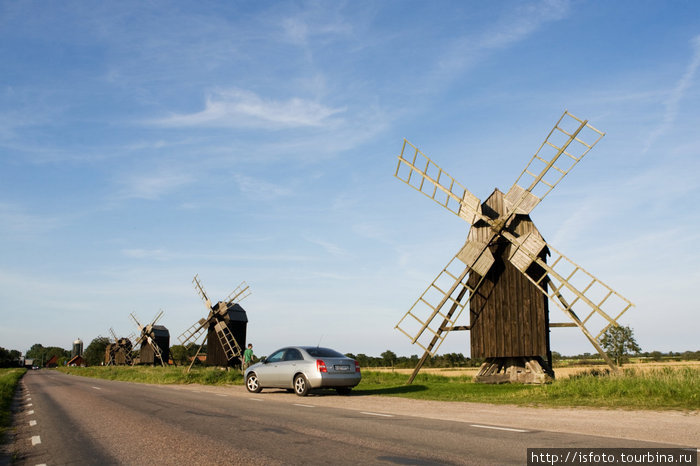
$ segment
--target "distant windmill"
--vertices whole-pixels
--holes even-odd
[[[250,294],[249,286],[243,281],[224,301],[219,301],[213,306],[199,280],[198,274],[194,276],[193,282],[196,290],[202,299],[209,314],[194,324],[179,337],[181,344],[195,343],[206,330],[206,335],[199,349],[208,341],[206,365],[227,366],[241,364],[242,353],[241,346],[245,344],[247,318],[246,311],[237,303]]]
[[[105,365],[133,365],[132,352],[133,346],[130,338],[126,337],[118,338],[112,327],[108,330],[113,339],[107,345],[105,351]]]
[[[140,363],[145,364],[153,364],[160,363],[162,366],[166,366],[169,360],[169,339],[170,335],[168,329],[161,325],[155,325],[163,314],[162,309],[151,322],[150,324],[144,326],[140,324],[134,313],[129,314],[136,324],[140,335],[133,346],[141,345],[139,357]]]
[[[566,110],[506,195],[497,189],[483,203],[405,139],[395,176],[438,203],[471,225],[466,243],[397,324],[396,328],[425,350],[409,381],[410,384],[429,355],[434,355],[448,333],[454,330],[471,330],[471,357],[486,360],[475,380],[490,383],[514,381],[540,383],[552,376],[549,327],[578,327],[613,370],[618,370],[600,346],[600,338],[609,326],[618,325],[616,320],[634,304],[546,243],[528,215],[605,134]],[[559,324],[549,322],[548,298],[563,310],[572,322]],[[469,303],[470,326],[456,326],[456,321]],[[552,259],[549,265],[546,260],[551,253]]]

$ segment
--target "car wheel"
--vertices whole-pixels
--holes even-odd
[[[247,376],[246,381],[246,387],[248,391],[253,393],[257,393],[261,392],[262,388],[259,383],[257,376],[255,373],[251,373]]]
[[[338,395],[342,395],[345,396],[350,395],[351,391],[351,388],[349,387],[339,387],[335,389],[337,390]]]
[[[299,396],[306,396],[309,391],[309,384],[307,378],[302,374],[298,374],[294,379],[294,389],[295,393]]]

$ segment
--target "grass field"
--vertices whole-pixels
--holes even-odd
[[[680,368],[666,367],[642,371],[635,369],[626,369],[622,375],[613,376],[602,373],[605,369],[599,369],[571,376],[546,385],[501,384],[497,385],[473,384],[470,376],[449,376],[428,374],[419,374],[412,385],[404,385],[409,375],[392,372],[363,372],[363,382],[355,389],[360,394],[387,395],[421,399],[535,406],[574,406],[638,409],[663,409],[700,410],[700,368]]]
[[[213,385],[243,384],[243,379],[240,371],[234,370],[228,371],[216,368],[194,368],[189,373],[182,367],[120,366],[94,366],[92,367],[60,367],[56,370],[69,374],[113,380],[128,381],[155,384],[196,384]]]
[[[5,430],[10,426],[11,420],[11,413],[10,409],[15,392],[20,379],[27,369],[14,368],[8,369],[2,368],[4,369],[0,369],[0,441],[4,438]]]
[[[513,384],[491,385],[471,383],[471,375],[458,374],[454,371],[449,375],[420,373],[412,385],[405,385],[409,375],[398,371],[363,371],[363,381],[353,392],[358,395],[396,396],[419,399],[538,406],[575,406],[638,409],[661,409],[700,410],[700,366],[695,365],[675,367],[671,365],[652,367],[644,365],[633,365],[618,376],[607,375],[604,368],[591,369],[559,379],[551,384],[541,386]],[[239,371],[227,371],[211,368],[195,368],[188,375],[182,367],[112,367],[83,368],[75,367],[58,369],[63,372],[77,375],[127,381],[161,384],[182,384],[195,383],[211,385],[240,385],[244,382]]]

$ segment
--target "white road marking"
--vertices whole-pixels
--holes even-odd
[[[37,423],[37,421],[35,420],[30,420],[29,423],[30,426],[35,426]]]
[[[301,404],[293,403],[294,406],[309,408],[313,408],[316,406],[311,405]]]
[[[32,436],[31,440],[32,444],[32,446],[34,446],[38,444],[41,444],[41,441],[40,436]]]
[[[26,400],[27,401],[31,401],[32,400],[31,397],[27,397]]]
[[[261,402],[265,400],[258,398],[249,398],[250,400],[259,401]]]
[[[498,430],[499,430],[524,433],[529,432],[528,430],[519,429],[502,427],[491,426],[472,424],[471,423],[470,427]]]
[[[92,388],[97,390],[101,390],[102,388],[94,386],[92,386]]]
[[[44,463],[36,465],[37,466],[48,466]]]
[[[376,416],[385,417],[394,417],[393,415],[377,413],[369,412],[361,412],[361,414]]]
[[[217,394],[217,396],[226,397],[229,395],[223,394]]]
[[[28,406],[26,407],[29,407],[34,406],[32,405],[34,404],[30,403],[26,405]]]
[[[33,415],[34,414],[34,410],[29,410],[27,414],[29,415]]]

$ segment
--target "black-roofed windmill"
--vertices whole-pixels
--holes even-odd
[[[504,194],[496,189],[483,203],[405,139],[395,176],[438,203],[471,225],[466,242],[398,323],[395,327],[421,347],[424,353],[410,379],[410,384],[429,355],[434,355],[450,331],[470,330],[471,357],[486,359],[474,381],[488,383],[514,382],[543,383],[552,377],[549,327],[578,327],[613,370],[618,370],[599,344],[602,335],[633,304],[545,242],[529,217],[531,212],[605,134],[566,110],[508,192]],[[572,322],[550,323],[548,304],[550,298]],[[469,325],[456,325],[458,317],[469,304]]]
[[[245,344],[246,339],[247,315],[245,311],[238,303],[250,294],[250,289],[244,281],[223,301],[219,301],[213,306],[196,274],[193,280],[196,290],[202,299],[208,311],[207,317],[201,319],[180,335],[179,339],[182,345],[193,344],[204,334],[206,335],[199,349],[208,341],[206,364],[214,366],[238,366],[242,364],[242,354],[241,345]]]
[[[130,338],[126,337],[118,338],[113,328],[108,329],[112,338],[112,339],[107,345],[105,349],[105,365],[132,365],[133,363],[132,353],[133,345]]]
[[[169,358],[169,341],[170,335],[168,329],[162,325],[156,325],[156,322],[164,315],[161,309],[149,325],[141,325],[136,316],[132,313],[129,314],[136,324],[139,332],[138,338],[133,346],[140,346],[139,360],[141,364],[149,364],[154,365],[159,364],[164,367],[168,364]]]

